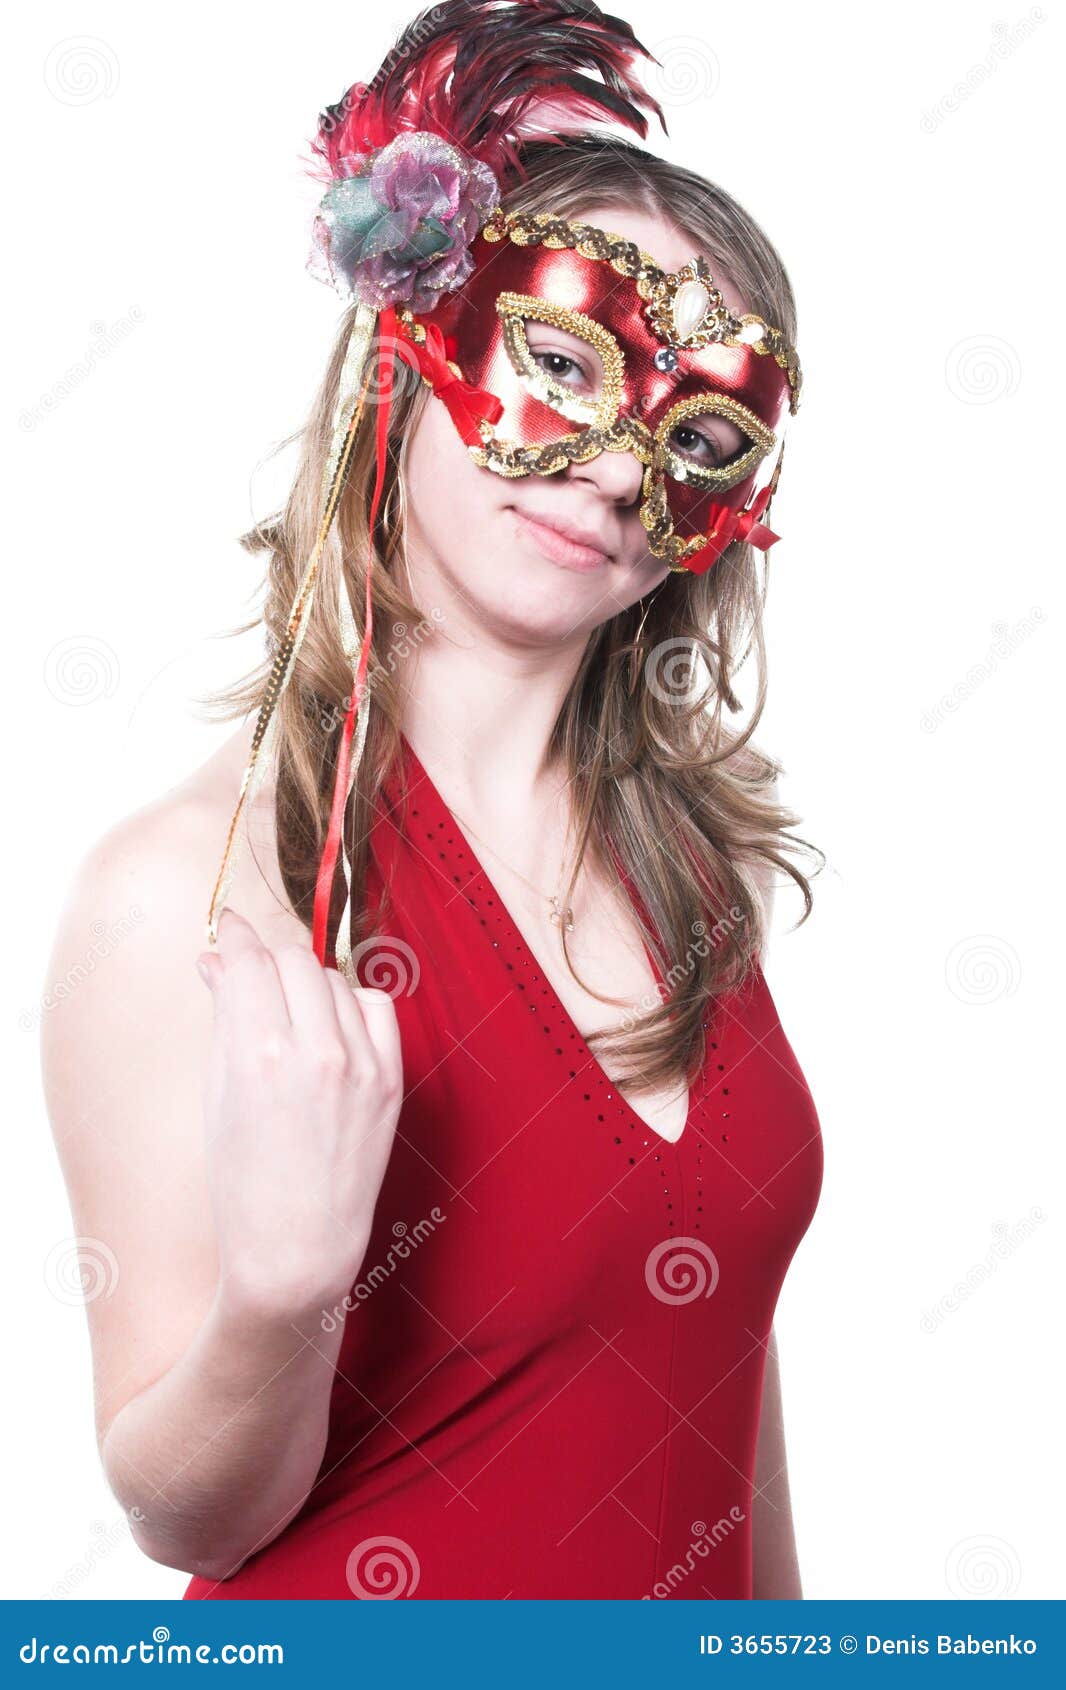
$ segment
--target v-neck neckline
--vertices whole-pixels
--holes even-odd
[[[477,852],[474,841],[468,836],[405,735],[400,732],[401,752],[407,762],[407,768],[425,788],[438,811],[462,837],[474,865],[473,878],[479,879],[496,906],[501,921],[515,945],[523,951],[537,970],[559,1018],[580,1044],[592,1073],[607,1087],[608,1098],[616,1097],[621,1107],[649,1137],[646,1142],[656,1142],[679,1153],[682,1144],[688,1140],[697,1106],[698,1082],[689,1084],[684,1125],[675,1139],[661,1133],[635,1109],[589,1048],[584,1035],[557,991]],[[641,935],[642,941],[656,984],[661,988],[662,980],[654,959]]]

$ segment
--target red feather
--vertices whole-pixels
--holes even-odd
[[[348,173],[340,161],[379,149],[401,132],[428,129],[483,161],[501,181],[512,171],[523,174],[518,149],[524,141],[551,139],[585,131],[596,121],[620,124],[646,137],[648,110],[667,128],[660,105],[638,80],[634,66],[640,57],[659,63],[637,39],[630,25],[585,0],[446,0],[423,11],[404,32],[369,85],[358,83],[320,115],[315,173],[331,179]]]

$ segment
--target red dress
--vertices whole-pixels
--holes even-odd
[[[360,966],[362,978],[396,991],[406,1094],[365,1260],[351,1295],[333,1389],[328,1444],[314,1489],[287,1529],[222,1584],[194,1576],[186,1598],[714,1599],[752,1597],[752,1485],[766,1345],[785,1272],[818,1204],[823,1152],[816,1110],[759,966],[708,1020],[704,1065],[680,1142],[672,1144],[641,1122],[592,1056],[408,742],[375,824],[368,891],[382,917]]]

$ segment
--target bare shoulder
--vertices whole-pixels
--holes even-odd
[[[250,723],[230,736],[210,758],[174,787],[116,821],[88,849],[74,868],[55,932],[52,977],[98,939],[97,950],[139,952],[170,974],[176,968],[190,968],[206,943],[207,914],[250,742]],[[244,821],[247,841],[239,858],[230,899],[271,944],[297,925],[279,880],[273,833],[273,799],[268,786]]]

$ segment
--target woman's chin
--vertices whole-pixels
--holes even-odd
[[[469,601],[482,628],[513,645],[554,648],[571,643],[582,645],[592,629],[616,613],[616,609],[588,579],[562,571],[544,576],[523,566],[515,566],[505,579],[499,576],[469,591]]]

